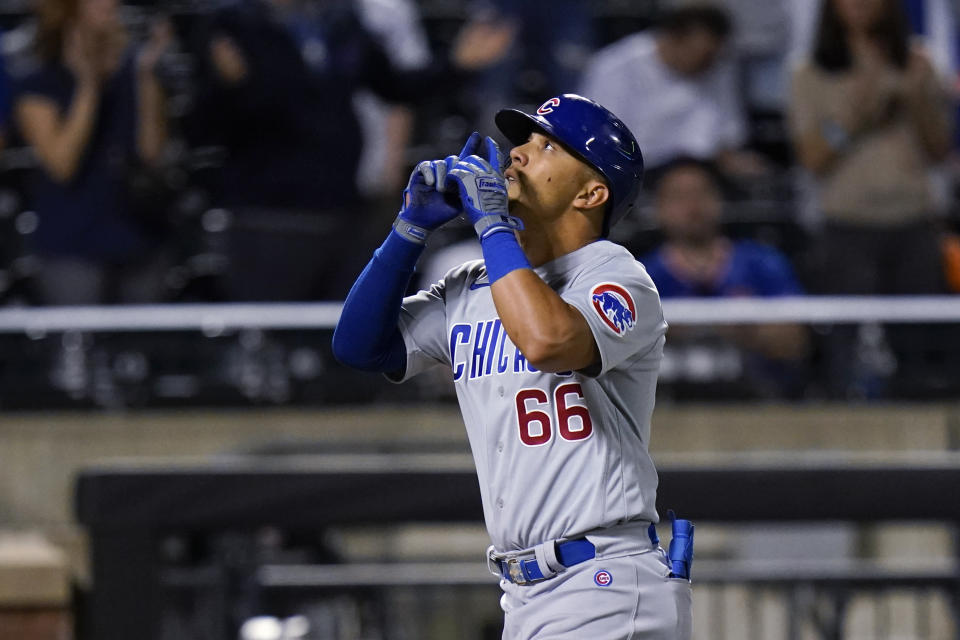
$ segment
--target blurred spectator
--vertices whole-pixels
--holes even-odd
[[[683,156],[665,165],[655,190],[655,205],[657,220],[664,235],[663,245],[642,260],[663,297],[717,297],[799,295],[803,292],[786,257],[774,248],[746,240],[733,241],[724,236],[721,229],[723,206],[722,179],[710,162]]]
[[[902,0],[911,31],[910,36],[911,41],[921,43],[944,87],[953,97],[953,111],[951,115],[954,123],[960,115],[960,102],[956,99],[960,94],[960,31],[958,27],[960,3],[955,0]],[[954,191],[960,176],[960,128],[953,127],[953,155],[948,161],[935,168],[931,173],[934,206],[938,212],[945,212],[953,208],[956,197]]]
[[[933,65],[942,75],[956,78],[959,63],[958,48],[957,16],[960,6],[955,0],[901,0],[903,4],[911,32],[919,38],[928,54]]]
[[[816,248],[819,293],[831,294],[928,294],[944,292],[943,268],[928,169],[950,152],[952,123],[947,95],[924,51],[908,42],[908,26],[899,0],[825,0],[811,59],[794,70],[790,115],[792,135],[800,163],[815,176],[824,226]],[[847,396],[858,383],[851,368],[852,335],[848,329],[837,329],[828,355],[833,390]],[[890,335],[891,345],[903,365],[918,346],[914,341],[921,334],[905,330]]]
[[[799,295],[803,292],[786,257],[773,248],[745,240],[731,240],[723,234],[721,226],[723,210],[722,180],[714,165],[686,156],[664,166],[655,191],[656,216],[664,236],[664,242],[659,248],[641,259],[663,298],[684,297],[733,297]],[[700,344],[718,337],[730,341],[745,350],[744,376],[763,395],[795,395],[801,391],[801,371],[808,348],[808,339],[805,327],[791,323],[720,328],[687,328],[683,331],[671,330],[669,343],[675,351],[685,343]]]
[[[514,25],[517,35],[510,53],[497,65],[485,72],[476,84],[469,89],[478,108],[474,115],[481,128],[492,122],[497,105],[524,102],[540,104],[542,96],[571,92],[575,87],[595,47],[594,18],[592,4],[581,0],[487,0],[474,3],[475,20],[505,20]]]
[[[949,154],[951,124],[947,97],[923,51],[908,44],[906,24],[897,0],[826,0],[812,60],[795,70],[791,111],[791,127],[800,162],[817,177],[825,226],[823,245],[832,293],[933,293],[941,290],[940,270],[935,251],[936,230],[930,219],[931,198],[926,169]]]
[[[723,4],[729,11],[735,28],[732,35],[732,47],[741,71],[743,94],[743,100],[748,111],[755,109],[783,111],[786,106],[789,90],[789,66],[786,61],[791,41],[792,31],[790,8],[791,0],[723,0]]]
[[[4,148],[8,144],[11,130],[12,108],[12,96],[13,88],[11,78],[7,68],[6,56],[2,54],[2,48],[0,48],[0,149]],[[0,42],[2,42],[3,34],[0,34]]]
[[[443,279],[449,270],[468,261],[482,259],[482,252],[474,234],[471,238],[468,234],[472,229],[458,220],[441,228],[435,241],[431,239],[420,265],[416,269],[413,283],[417,290],[426,289]]]
[[[725,9],[710,4],[692,4],[666,10],[656,30],[631,35],[599,51],[589,64],[583,77],[580,92],[610,109],[626,123],[640,143],[648,169],[656,169],[675,157],[685,155],[714,160],[726,174],[755,174],[763,171],[763,164],[755,154],[741,150],[747,139],[747,129],[734,65],[722,56],[733,26]]]
[[[948,233],[943,240],[943,248],[945,267],[945,272],[948,288],[952,293],[960,293],[960,234],[954,233]]]
[[[198,38],[200,59],[204,68],[195,129],[201,140],[223,145],[228,152],[223,173],[222,203],[234,213],[227,296],[236,300],[283,300],[338,299],[345,296],[357,266],[366,260],[369,247],[361,240],[366,221],[356,177],[361,153],[361,130],[352,102],[357,91],[366,87],[390,102],[415,103],[452,89],[466,70],[482,67],[502,56],[513,35],[508,28],[488,25],[464,29],[447,63],[444,59],[424,71],[397,71],[374,36],[362,25],[353,2],[334,0],[306,5],[287,0],[239,0],[218,11]],[[373,154],[385,154],[385,140],[369,140]]]
[[[960,20],[960,4],[955,0],[899,0],[912,33],[923,45],[936,69],[943,75],[955,79],[960,65],[957,27]],[[795,60],[808,59],[813,48],[823,0],[792,0],[788,4],[790,15],[791,34],[790,45],[791,57]],[[735,2],[747,2],[750,0],[731,0]]]
[[[21,80],[14,106],[18,127],[37,155],[42,169],[33,177],[30,193],[40,223],[34,235],[36,250],[41,259],[38,281],[42,303],[55,304],[155,301],[161,297],[165,263],[158,248],[159,239],[146,220],[139,219],[127,200],[129,179],[139,167],[158,164],[166,139],[165,99],[153,68],[172,38],[168,23],[157,23],[146,46],[135,49],[119,19],[118,0],[43,0],[38,6],[37,47],[42,66]]]
[[[407,181],[409,165],[405,153],[412,137],[415,113],[409,106],[385,102],[371,91],[363,89],[354,96],[354,103],[362,128],[364,141],[358,172],[358,182],[361,192],[367,197],[387,199],[395,207],[397,195]],[[425,31],[420,21],[419,10],[413,0],[360,0],[357,4],[359,16],[363,24],[377,40],[395,68],[399,70],[422,70],[431,64],[431,55]],[[375,140],[384,142],[382,148],[368,143]]]

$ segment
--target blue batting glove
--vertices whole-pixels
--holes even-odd
[[[407,186],[403,193],[403,204],[393,227],[402,237],[419,244],[424,244],[429,233],[461,214],[459,203],[452,199],[443,197],[448,175],[462,156],[467,157],[479,150],[480,134],[475,131],[468,139],[459,155],[452,155],[442,160],[424,161],[418,164],[412,173]]]
[[[487,136],[484,146],[487,158],[483,158],[478,155],[463,156],[448,173],[447,178],[448,184],[456,185],[463,209],[481,240],[494,233],[519,229],[523,229],[523,223],[517,218],[509,215],[506,182],[502,172],[502,161],[498,146],[494,140]]]

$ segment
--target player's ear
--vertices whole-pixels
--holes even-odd
[[[591,177],[586,180],[577,196],[576,203],[577,208],[583,210],[594,210],[598,208],[603,208],[610,198],[609,188],[603,180]]]

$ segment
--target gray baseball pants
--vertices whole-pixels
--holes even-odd
[[[687,580],[668,577],[669,571],[660,549],[614,557],[595,558],[569,568],[550,579],[530,585],[517,585],[501,579],[501,607],[504,612],[503,640],[690,640],[692,632],[691,585]]]

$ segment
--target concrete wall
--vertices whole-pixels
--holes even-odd
[[[268,443],[310,441],[320,446],[352,443],[421,442],[430,447],[438,442],[466,448],[466,438],[459,413],[453,405],[428,407],[310,410],[249,409],[245,410],[178,411],[119,414],[90,413],[0,414],[0,527],[60,527],[71,523],[72,480],[77,469],[94,462],[115,457],[196,456],[246,448]],[[655,412],[651,451],[667,460],[674,454],[706,456],[744,451],[821,450],[896,452],[955,449],[960,441],[960,406],[931,405],[833,406],[748,405],[744,406],[660,406]]]

